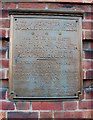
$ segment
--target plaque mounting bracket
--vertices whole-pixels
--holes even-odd
[[[12,15],[48,15],[49,13],[49,16],[53,15],[51,16],[55,15],[54,16],[59,15],[63,16],[61,15],[66,16],[78,17],[82,17],[82,19],[84,15],[84,11],[82,9],[81,11],[79,10],[74,11],[76,10],[73,11],[73,10],[66,11],[68,10],[59,10],[55,9],[57,10],[47,9],[37,9],[39,10],[35,9],[34,10],[32,9],[8,9],[9,14]]]
[[[54,97],[50,98],[52,97],[37,97],[39,98],[35,97],[30,98],[32,97],[18,97],[18,95],[12,91],[9,96],[9,99],[12,101],[20,101],[21,100],[26,101],[30,101],[28,100],[33,101],[39,101],[37,100],[42,101],[51,101],[55,100],[59,101],[57,100],[61,101],[65,101],[63,100],[68,101],[69,99],[72,100],[77,100],[77,99],[81,100],[81,94],[82,96],[81,91],[78,91],[76,95],[75,93],[75,96],[61,97],[58,98]]]

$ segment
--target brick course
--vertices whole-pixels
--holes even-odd
[[[46,118],[50,120],[50,118],[52,118],[52,112],[40,112],[40,120],[46,119]],[[52,120],[53,119],[51,119],[51,120]]]
[[[16,8],[17,3],[15,2],[4,2],[3,4],[3,8],[5,9],[14,8],[12,9]]]
[[[78,118],[83,118],[82,115],[82,111],[80,112],[55,112],[54,117],[58,119],[60,118],[64,118],[62,119],[67,118],[69,119],[70,117],[72,119],[73,118],[77,119],[76,118],[80,119]]]
[[[5,37],[6,31],[7,30],[0,30],[0,37]]]
[[[93,61],[91,60],[84,60],[83,63],[83,69],[89,70],[87,69],[93,69]]]
[[[8,68],[9,66],[9,60],[0,60],[0,67],[3,68]]]
[[[85,39],[93,39],[93,31],[85,31]]]
[[[62,110],[62,103],[60,102],[33,102],[32,105],[32,109],[35,110]]]
[[[41,3],[43,4],[35,3],[37,4],[31,3],[19,3],[18,6],[18,8],[30,8],[31,10],[31,8],[35,9],[39,9],[42,8],[42,10],[45,6],[45,4]]]
[[[93,51],[85,51],[84,55],[85,53],[84,58],[87,59],[93,59]]]
[[[86,99],[93,99],[93,91],[89,91],[87,92],[86,93]]]
[[[0,110],[14,110],[15,108],[14,107],[14,103],[9,101],[0,101]]]
[[[73,110],[77,109],[77,102],[64,102],[64,110]]]
[[[93,109],[93,101],[89,100],[90,101],[79,101],[79,109]]]
[[[93,111],[91,110],[87,110],[89,111],[83,111],[83,118],[92,119],[93,117]]]
[[[93,70],[90,70],[86,72],[86,78],[89,79],[93,79]]]
[[[88,22],[84,21],[82,25],[82,28],[85,29],[91,29],[92,31],[93,27],[93,22]]]
[[[3,28],[9,28],[10,26],[10,20],[6,19],[1,20],[3,21],[0,20],[0,27]]]
[[[19,119],[22,118],[27,119],[32,118],[34,120],[38,120],[38,113],[36,112],[8,112],[8,118],[11,119],[17,119],[15,118]]]
[[[19,110],[29,110],[30,108],[30,102],[17,102],[16,105],[16,109]]]

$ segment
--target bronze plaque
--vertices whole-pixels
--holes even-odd
[[[35,98],[33,97],[40,98],[38,97],[45,98],[58,98],[71,97],[75,96],[78,91],[80,91],[81,71],[81,38],[80,23],[80,19],[82,18],[76,17],[65,17],[55,16],[57,17],[51,16],[27,16],[23,15],[25,16],[12,16],[11,19],[11,32],[10,53],[10,92],[13,91],[16,95],[17,93],[17,98],[20,97],[26,97]]]

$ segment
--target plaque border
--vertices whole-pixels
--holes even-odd
[[[51,15],[53,16],[46,14],[48,15],[42,16],[44,15],[37,15],[39,16],[33,15],[25,15],[21,14],[23,15],[11,15],[10,18],[11,19],[10,26],[10,40],[9,55],[9,99],[12,100],[18,101],[19,100],[29,100],[27,101],[31,100],[29,101],[33,100],[37,101],[38,100],[40,101],[45,100],[49,100],[49,101],[53,100],[51,101],[56,100],[64,100],[75,99],[73,100],[77,99],[81,99],[81,92],[83,83],[82,70],[83,72],[82,67],[82,17],[80,16],[76,17],[78,16],[74,17],[70,16],[70,13],[69,16],[65,16],[65,14],[61,16],[59,16],[59,13],[57,16]],[[80,78],[78,86],[79,84],[78,89],[79,87],[80,91],[77,91],[76,96],[70,96],[54,97],[18,97],[15,92],[13,86],[13,80],[11,79],[13,79],[12,75],[13,77],[12,73],[13,75],[12,70],[12,61],[13,63],[12,58],[13,52],[12,54],[13,47],[12,43],[13,39],[13,35],[14,31],[13,32],[14,19],[17,18],[22,18],[24,17],[38,18],[42,17],[40,18],[49,18],[47,19],[51,18],[55,18],[60,19],[64,18],[67,19],[67,18],[73,20],[78,20],[79,22],[79,37],[78,35],[79,41],[80,57],[79,62],[80,60]]]

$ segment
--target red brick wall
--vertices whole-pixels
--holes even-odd
[[[78,118],[91,118],[93,119],[93,4],[93,0],[72,0],[73,3],[74,2],[78,2],[73,4],[67,3],[69,4],[63,3],[65,2],[70,2],[71,0],[44,0],[47,1],[53,1],[53,3],[49,3],[45,2],[44,3],[40,2],[31,3],[13,2],[0,2],[0,119],[5,118],[53,118]],[[23,101],[17,102],[13,102],[8,100],[8,91],[9,85],[8,87],[9,77],[9,47],[10,33],[9,35],[10,29],[10,17],[8,13],[8,9],[12,9],[13,8],[17,9],[21,8],[26,9],[24,8],[39,9],[44,9],[47,7],[48,9],[59,10],[67,10],[67,11],[71,10],[75,11],[79,10],[80,11],[84,11],[84,15],[82,23],[82,38],[83,44],[82,57],[83,69],[82,67],[83,73],[83,80],[82,78],[83,84],[81,98],[81,100],[73,101],[72,100],[66,101],[58,101],[48,102],[44,101],[40,102],[41,101],[35,102]],[[55,1],[59,2],[61,3],[55,3]],[[40,1],[45,1],[43,0],[37,0]],[[81,2],[82,4],[77,4]],[[88,4],[83,4],[85,3],[90,3]],[[92,89],[89,89],[89,87],[92,88]]]

